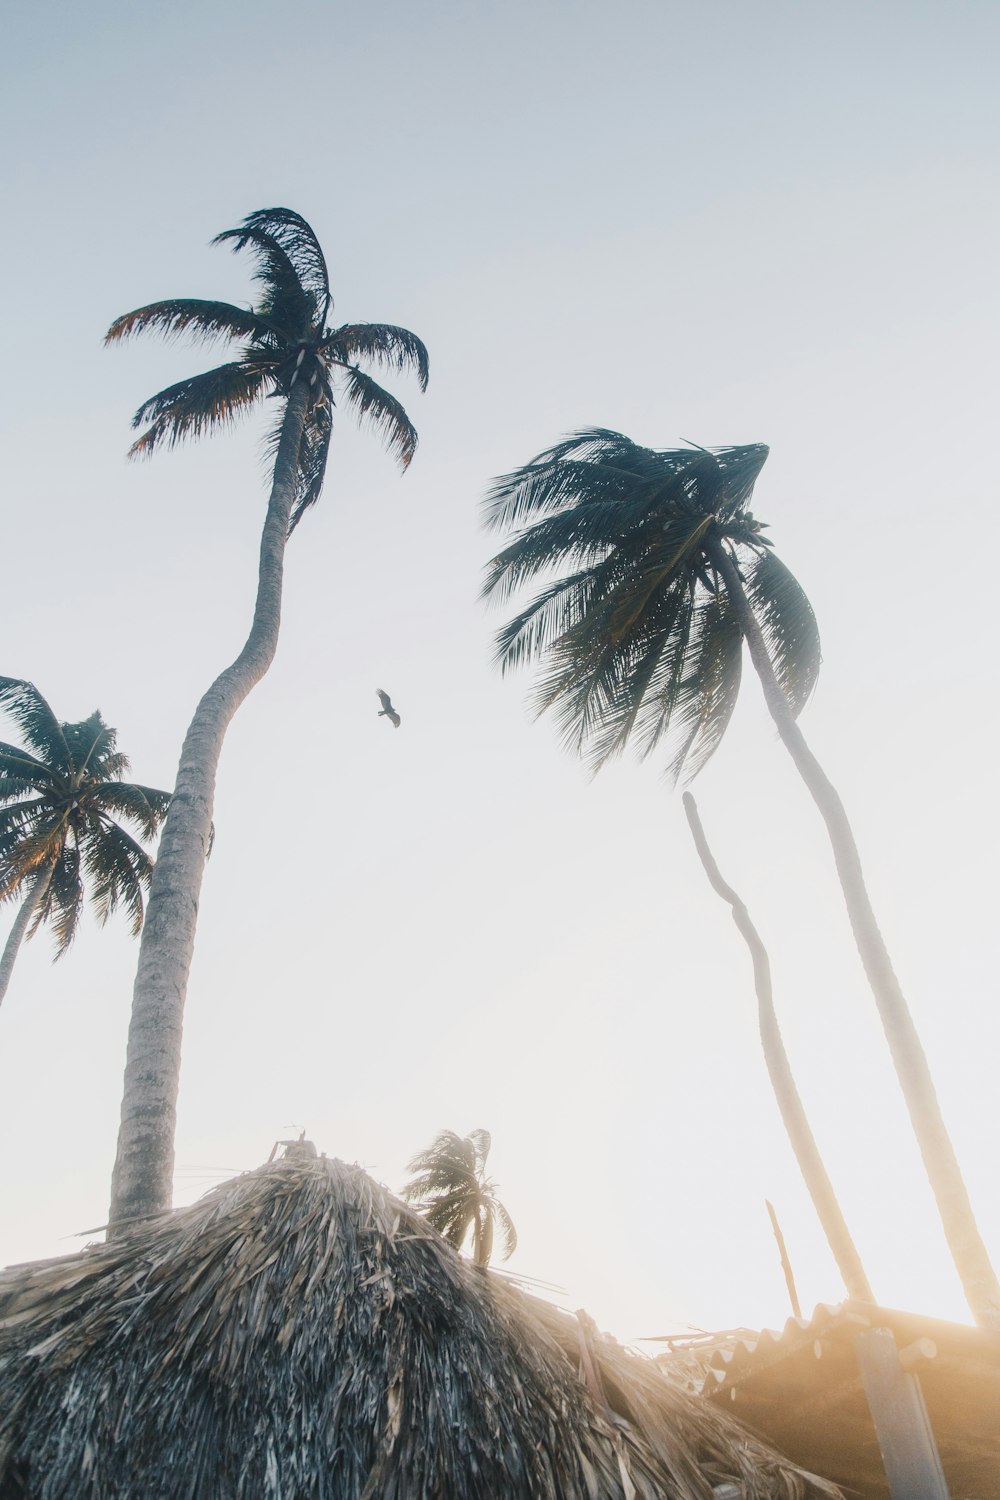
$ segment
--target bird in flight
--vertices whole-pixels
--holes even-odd
[[[395,728],[399,728],[401,721],[400,715],[394,709],[389,696],[383,689],[377,689],[377,695],[381,702],[382,707],[378,715],[380,717],[387,717],[391,722]]]

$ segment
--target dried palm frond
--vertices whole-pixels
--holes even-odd
[[[215,1189],[193,1206],[144,1224],[109,1243],[60,1260],[13,1268],[0,1276],[0,1497],[4,1500],[123,1500],[140,1495],[175,1500],[433,1500],[503,1496],[507,1500],[712,1500],[714,1486],[736,1484],[747,1500],[812,1500],[840,1492],[798,1470],[714,1407],[672,1387],[652,1362],[596,1335],[592,1327],[460,1258],[421,1218],[355,1166],[298,1157],[273,1163]]]

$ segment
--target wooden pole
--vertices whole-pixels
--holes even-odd
[[[773,1206],[768,1199],[765,1203],[779,1251],[781,1264],[790,1298],[793,1314],[796,1319],[801,1319],[801,1310],[791,1265],[787,1252],[785,1241]]]
[[[949,1493],[920,1384],[916,1376],[903,1370],[892,1332],[887,1328],[873,1327],[861,1331],[855,1338],[856,1357],[889,1485],[891,1500],[950,1500]]]

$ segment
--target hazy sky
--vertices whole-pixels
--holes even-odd
[[[852,812],[877,911],[923,1038],[984,1235],[1000,1263],[996,946],[996,523],[997,7],[978,3],[433,3],[58,3],[9,19],[1,90],[5,149],[2,673],[30,677],[66,720],[102,709],[143,782],[169,787],[193,705],[247,630],[265,493],[260,416],[238,433],[129,466],[129,415],[147,394],[212,363],[212,351],[149,341],[106,352],[100,340],[113,316],[161,296],[250,298],[249,265],[207,242],[254,208],[285,203],[310,219],[329,254],[339,317],[404,323],[430,347],[431,387],[395,380],[422,439],[404,479],[371,436],[340,420],[323,500],[291,541],[280,654],[227,737],[188,1004],[177,1154],[179,1202],[266,1158],[274,1139],[298,1131],[398,1188],[409,1157],[443,1127],[493,1131],[492,1168],[521,1235],[513,1269],[553,1282],[620,1336],[782,1322],[787,1300],[763,1200],[775,1202],[806,1306],[843,1295],[783,1134],[760,1055],[749,961],[725,909],[706,887],[662,764],[624,762],[592,782],[523,706],[529,681],[497,676],[478,583],[493,543],[478,524],[484,485],[573,428],[600,423],[652,445],[770,443],[753,505],[818,610],[826,659],[802,726]],[[732,732],[694,789],[720,865],[748,902],[772,954],[779,1014],[805,1102],[877,1294],[885,1303],[947,1317],[967,1317],[844,916],[821,826],[769,724],[750,670]],[[0,1020],[0,1263],[71,1251],[106,1214],[136,949],[120,921],[99,932],[88,914],[72,954],[54,967],[46,934],[24,948]],[[404,721],[398,734],[377,718],[376,686],[389,689]]]

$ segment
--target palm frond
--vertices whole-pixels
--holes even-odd
[[[644,495],[645,485],[656,478],[645,472],[646,466],[636,460],[631,468],[622,463],[594,462],[578,457],[575,444],[566,455],[552,457],[560,450],[550,450],[522,468],[496,478],[487,493],[484,510],[484,522],[488,530],[514,530],[534,518],[540,518],[581,502],[612,504],[627,503],[636,496],[637,480],[640,485],[639,494]],[[588,440],[582,447],[585,452],[594,446],[595,436],[580,434]]]
[[[503,1258],[508,1260],[517,1248],[518,1238],[515,1226],[506,1208],[498,1199],[494,1199],[492,1205],[494,1216],[500,1226],[503,1245]]]
[[[122,906],[129,914],[131,935],[137,936],[142,926],[144,911],[143,890],[148,891],[152,873],[152,863],[145,851],[124,829],[109,819],[100,819],[101,825],[85,843],[84,862],[91,884],[91,903],[98,919],[103,926],[112,913]]]
[[[7,801],[0,809],[0,869],[8,840],[16,839],[19,831],[27,829],[37,822],[41,816],[52,813],[53,809],[48,799],[40,797],[32,797],[19,801]]]
[[[66,750],[63,728],[45,699],[33,684],[23,679],[0,677],[0,711],[4,712],[16,723],[29,747],[46,761],[55,763],[67,769]]]
[[[0,902],[19,899],[25,887],[43,866],[54,863],[59,857],[65,844],[66,834],[66,821],[63,813],[35,803],[34,811],[12,820],[0,835]]]
[[[231,425],[254,404],[273,380],[268,370],[250,367],[245,361],[228,363],[164,389],[143,403],[132,420],[132,427],[137,428],[147,421],[151,424],[129,449],[131,457],[147,457],[165,441],[170,448],[185,438],[196,438],[208,431]]]
[[[325,352],[349,365],[360,359],[369,360],[384,367],[402,371],[415,370],[421,390],[426,390],[429,376],[429,357],[423,342],[407,329],[393,325],[367,324],[345,325],[333,331],[323,346]]]
[[[80,874],[80,855],[75,845],[65,844],[55,864],[51,880],[31,922],[28,935],[32,937],[43,924],[49,926],[55,939],[55,959],[63,957],[71,945],[76,933],[83,905],[84,894]]]
[[[469,1132],[467,1139],[472,1144],[475,1154],[475,1168],[481,1170],[491,1149],[492,1140],[490,1132],[484,1129],[476,1129]]]
[[[345,372],[346,397],[361,422],[367,422],[382,439],[389,452],[397,458],[404,471],[413,458],[417,443],[417,434],[402,405],[372,379],[355,367]]]
[[[20,795],[29,789],[46,790],[54,786],[58,778],[57,773],[27,751],[0,741],[0,802],[12,795]]]
[[[302,216],[286,208],[278,207],[251,212],[243,221],[244,227],[264,235],[280,246],[287,256],[303,288],[315,297],[320,320],[324,320],[332,302],[327,265],[320,245],[312,228]]]
[[[822,659],[818,626],[814,612],[804,590],[784,563],[772,551],[764,551],[754,557],[746,582],[746,593],[762,631],[777,679],[795,715],[801,711],[816,685]]]
[[[98,710],[84,720],[60,725],[68,752],[69,769],[74,773],[117,779],[130,769],[129,759],[117,749],[117,731],[106,723]]]
[[[296,493],[289,521],[290,536],[306,511],[319,500],[324,483],[332,433],[332,395],[327,391],[325,398],[313,405],[309,412],[303,429],[296,480]]]
[[[167,814],[171,800],[171,793],[131,783],[107,783],[94,788],[90,793],[89,799],[92,804],[103,811],[117,814],[134,824],[146,838],[155,837]]]
[[[599,568],[587,568],[552,583],[537,595],[497,633],[494,661],[504,673],[539,655],[580,622],[585,615],[592,595],[598,584]]]
[[[641,760],[648,756],[668,729],[682,689],[689,644],[695,616],[695,587],[691,580],[679,580],[657,602],[656,619],[646,622],[642,631],[623,644],[604,646],[615,662],[615,694],[603,722],[578,749],[580,754],[585,751],[593,772],[622,753],[634,733]]]
[[[231,339],[246,338],[266,341],[273,336],[270,326],[253,312],[226,302],[197,299],[169,299],[144,306],[116,319],[105,336],[105,343],[120,341],[151,330],[158,331],[170,340],[189,334],[202,343],[220,338]]]
[[[734,606],[725,592],[701,597],[698,607],[688,674],[682,683],[671,726],[680,743],[668,768],[668,775],[675,781],[693,779],[709,760],[724,736],[736,704],[741,680],[743,638]]]
[[[253,278],[265,293],[256,310],[257,315],[277,325],[287,342],[304,341],[316,328],[321,309],[317,307],[317,299],[306,290],[296,268],[284,247],[271,235],[244,222],[243,226],[222,232],[213,239],[212,244],[231,243],[235,253],[250,247],[258,262]]]

